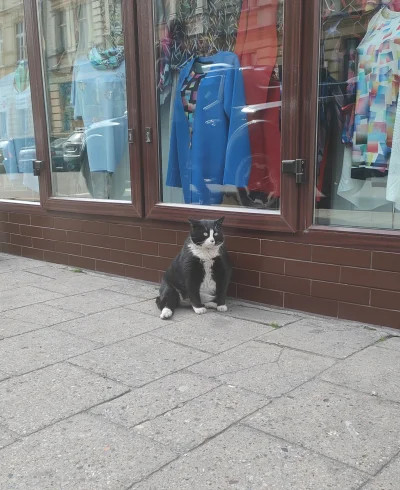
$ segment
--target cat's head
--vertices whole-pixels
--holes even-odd
[[[223,217],[215,221],[211,220],[198,220],[188,219],[191,226],[190,233],[190,237],[192,241],[195,245],[200,246],[207,248],[212,248],[221,245],[224,241],[224,236],[222,226],[225,217]]]

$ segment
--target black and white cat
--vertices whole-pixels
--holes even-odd
[[[181,251],[164,274],[160,287],[160,295],[156,300],[157,305],[161,312],[160,318],[165,319],[170,318],[180,303],[191,305],[196,314],[205,314],[208,308],[214,308],[221,312],[227,311],[226,300],[227,290],[231,275],[231,268],[225,247],[222,226],[224,218],[215,221],[207,220],[189,220],[191,226],[190,233]]]

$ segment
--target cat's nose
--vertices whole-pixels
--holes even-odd
[[[210,242],[213,243],[215,243],[215,240],[212,238],[210,238]]]

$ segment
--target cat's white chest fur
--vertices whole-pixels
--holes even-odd
[[[212,276],[212,271],[213,261],[219,254],[219,246],[209,248],[198,246],[194,244],[190,244],[189,247],[194,256],[200,259],[204,268],[204,277],[202,282],[200,286],[200,297],[203,304],[212,302],[215,300],[216,290],[216,283]]]

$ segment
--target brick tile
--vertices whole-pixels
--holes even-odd
[[[169,267],[171,263],[171,259],[170,258],[158,257],[143,255],[143,267],[148,268],[156,269],[160,271],[164,271]]]
[[[82,225],[82,220],[77,219],[63,218],[55,217],[54,220],[54,227],[59,229],[77,231],[81,231],[83,230]]]
[[[34,248],[21,247],[21,256],[37,260],[43,260],[44,258],[44,254],[43,250],[41,250]]]
[[[289,293],[285,293],[284,298],[284,307],[290,309],[308,312],[310,313],[329,316],[333,317],[337,317],[338,311],[338,302],[333,300],[318,298],[307,296]]]
[[[34,226],[49,228],[53,228],[54,226],[54,218],[52,217],[36,215],[31,215],[31,225]]]
[[[342,267],[341,278],[341,283],[381,289],[398,291],[400,287],[400,273],[395,273],[383,271],[372,270],[356,268]]]
[[[259,239],[247,238],[243,238],[235,236],[225,236],[226,245],[228,250],[234,252],[239,252],[251,254],[260,254],[261,250],[261,242]]]
[[[43,234],[43,232],[41,228],[28,225],[20,225],[20,234],[26,236],[38,238],[42,238]]]
[[[16,245],[9,243],[4,243],[2,247],[2,252],[20,256],[21,254],[21,246]]]
[[[20,235],[20,225],[18,224],[6,222],[1,222],[0,225],[0,230],[4,232]]]
[[[9,243],[10,239],[10,234],[2,231],[0,233],[0,242]]]
[[[142,228],[142,239],[146,241],[155,242],[167,243],[172,244],[177,244],[177,236],[176,231],[163,229]]]
[[[177,231],[177,242],[179,245],[183,245],[186,240],[188,236],[188,231],[182,232],[184,231]]]
[[[10,234],[10,240],[11,244],[23,246],[28,247],[32,247],[32,239],[33,238],[20,235],[18,235]]]
[[[253,271],[241,269],[233,269],[232,280],[234,283],[246,285],[258,287],[260,286],[260,273],[257,271]]]
[[[287,276],[291,276],[307,278],[320,280],[330,282],[338,282],[340,278],[340,267],[336,265],[318,264],[313,263],[289,260],[286,260],[285,265],[285,273]]]
[[[73,231],[67,231],[67,239],[69,242],[92,246],[100,246],[104,248],[123,250],[125,249],[125,239],[116,237],[104,236],[94,234],[77,232]]]
[[[301,260],[310,261],[311,259],[311,246],[303,244],[287,242],[280,242],[269,240],[262,240],[261,245],[261,251],[262,255],[268,256],[281,257]]]
[[[2,221],[7,222],[9,218],[8,217],[8,212],[4,211],[0,211],[0,221]]]
[[[15,223],[29,225],[31,224],[31,217],[29,214],[25,214],[9,213],[9,221],[13,223]]]
[[[35,238],[32,238],[32,246],[35,248],[42,250],[55,251],[55,242],[53,241]]]
[[[297,293],[297,294],[310,295],[311,291],[311,281],[308,279],[292,277],[266,273],[261,273],[261,287],[267,289],[271,289],[279,291]]]
[[[164,244],[160,243],[159,246],[159,251],[158,255],[161,257],[174,258],[177,256],[180,251],[182,247],[179,245]]]
[[[379,252],[373,252],[372,259],[372,268],[382,270],[396,272],[400,272],[400,254]]]
[[[55,251],[63,254],[80,255],[81,255],[82,251],[82,247],[80,244],[76,244],[68,242],[55,242]]]
[[[237,297],[237,285],[231,282],[228,287],[228,297],[235,298]]]
[[[371,290],[371,306],[388,309],[395,310],[400,310],[400,292],[395,292],[379,290]]]
[[[284,259],[280,258],[271,257],[267,257],[259,255],[254,255],[238,253],[236,255],[236,260],[234,261],[235,267],[244,269],[275,273],[284,275]]]
[[[396,311],[352,304],[344,303],[339,303],[339,318],[378,325],[383,325],[394,328],[400,329],[400,311]]]
[[[54,229],[50,228],[46,228],[44,229],[43,230],[43,238],[46,239],[58,241],[62,242],[67,240],[67,232],[64,230]]]
[[[88,245],[82,245],[82,249],[80,254],[77,255],[82,255],[84,257],[91,258],[108,261],[110,260],[110,250],[105,248],[86,246]],[[73,255],[76,255],[71,251],[70,253]]]
[[[141,228],[139,227],[133,226],[129,226],[114,224],[110,224],[110,229],[109,234],[112,236],[127,238],[132,239],[141,239]]]
[[[360,304],[369,305],[370,289],[361,287],[334,283],[316,281],[312,281],[311,290],[311,296],[319,298],[323,298]]]
[[[68,257],[68,265],[70,266],[84,269],[95,270],[95,260],[89,258],[70,255]]]
[[[371,262],[371,252],[363,250],[357,250],[345,248],[318,246],[312,246],[312,262],[324,263],[365,268],[370,268]]]
[[[120,263],[128,265],[132,265],[141,267],[142,265],[142,255],[128,252],[111,250],[110,253],[110,259],[109,259],[111,262]]]
[[[50,251],[44,251],[43,254],[44,261],[60,264],[68,265],[68,255],[63,253],[56,252]]]
[[[83,221],[82,224],[82,231],[86,232],[87,233],[92,233],[102,235],[108,235],[109,233],[109,223],[105,222],[89,221]]]
[[[125,250],[130,252],[146,254],[153,255],[158,255],[158,244],[154,242],[147,242],[138,240],[134,240],[126,239]]]
[[[96,271],[105,273],[109,274],[113,274],[121,276],[125,276],[125,266],[122,264],[111,262],[99,260],[96,260]]]
[[[237,298],[246,300],[270,305],[279,307],[283,307],[283,301],[284,295],[282,292],[278,291],[259,288],[243,285],[237,284]]]
[[[132,278],[149,281],[152,282],[159,282],[159,271],[140,267],[130,266],[126,266],[125,271],[125,275]]]

